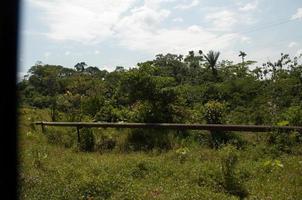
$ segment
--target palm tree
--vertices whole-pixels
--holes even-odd
[[[211,50],[211,51],[208,52],[206,56],[205,54],[204,56],[208,63],[210,68],[211,68],[212,72],[214,78],[217,79],[217,74],[218,76],[216,66],[218,59],[220,55],[220,52],[215,52]]]
[[[246,52],[240,51],[239,57],[242,57],[242,63],[244,63],[244,57],[248,54],[244,53]]]

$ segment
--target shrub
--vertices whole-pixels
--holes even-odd
[[[144,161],[142,161],[138,163],[133,170],[132,169],[131,175],[136,178],[144,178],[147,174],[149,170],[148,163]]]
[[[263,165],[264,171],[268,173],[268,172],[272,172],[272,171],[284,168],[284,166],[280,160],[273,159],[275,160],[268,160],[263,163]]]
[[[269,145],[273,145],[278,151],[289,153],[293,153],[294,146],[296,146],[301,143],[302,139],[302,133],[297,132],[293,131],[292,132],[288,131],[284,131],[276,130],[268,134],[267,142]],[[302,108],[299,106],[292,106],[287,109],[285,113],[282,114],[282,119],[284,120],[277,123],[278,126],[285,126],[289,125],[298,126],[302,125]]]
[[[32,163],[35,168],[38,168],[43,169],[44,167],[43,163],[48,157],[48,153],[47,148],[39,145],[35,145],[31,150],[30,148],[30,152],[32,157]]]
[[[225,137],[225,141],[229,144],[233,145],[234,146],[238,149],[242,149],[246,144],[247,146],[247,141],[246,141],[243,139],[242,138],[240,135],[232,132],[228,133],[226,133]]]
[[[99,111],[95,114],[94,119],[94,120],[98,121],[113,122],[123,121],[127,119],[128,115],[127,117],[128,114],[125,109],[119,110],[121,109],[116,108],[112,105],[106,103],[105,105],[101,107]]]
[[[87,128],[82,128],[80,131],[80,138],[79,149],[82,151],[93,151],[94,149],[95,141],[93,133],[91,129]]]
[[[175,151],[176,154],[178,159],[179,159],[180,163],[184,163],[188,157],[188,154],[190,150],[186,147],[182,147],[184,148],[180,148]]]
[[[244,152],[243,150],[242,153],[243,153],[245,158],[248,158],[254,161],[259,161],[259,160],[271,158],[275,158],[279,157],[281,152],[278,150],[273,146],[269,146],[263,142],[256,145],[248,145]]]
[[[284,114],[283,113],[283,118],[284,118],[288,121],[290,125],[297,126],[301,126],[302,124],[302,107],[300,106],[291,106],[291,108],[290,106]]]
[[[205,104],[204,115],[205,118],[207,123],[210,124],[220,124],[224,122],[225,113],[225,109],[226,109],[224,104],[216,101],[209,101],[209,102]]]
[[[238,152],[235,147],[231,145],[227,145],[220,150],[220,155],[221,165],[223,180],[223,186],[226,191],[231,194],[237,196],[241,199],[242,199],[248,195],[248,193],[243,184],[242,185],[242,180],[239,179],[238,175],[235,170],[238,160]]]
[[[79,199],[87,200],[91,199],[100,200],[109,199],[112,195],[114,191],[114,187],[115,188],[119,185],[113,181],[107,180],[92,180],[81,186],[80,186],[79,190],[80,194],[81,195]]]
[[[74,145],[76,133],[73,131],[69,129],[56,128],[52,127],[48,127],[45,132],[46,137],[48,142],[51,144],[61,145],[68,148],[72,147],[73,143]]]
[[[204,116],[208,124],[222,124],[224,120],[224,114],[225,108],[224,104],[221,103],[216,101],[209,101],[209,102],[205,104],[205,109]],[[226,133],[222,131],[217,130],[213,130],[212,132],[211,130],[211,144],[212,148],[216,148],[218,147],[222,144],[226,142]]]
[[[194,129],[192,136],[193,140],[197,142],[199,145],[209,147],[207,146],[211,146],[211,136],[208,131],[195,131]]]
[[[96,149],[100,151],[113,150],[115,147],[117,143],[117,142],[114,137],[110,134],[102,134],[100,138],[96,141]]]
[[[165,130],[139,129],[133,129],[128,135],[126,139],[126,148],[136,151],[143,150],[150,150],[156,148],[163,150],[167,150],[172,148],[171,139],[170,134],[169,136],[169,131]]]
[[[289,153],[293,153],[292,148],[300,143],[301,143],[302,139],[301,134],[297,132],[293,131],[283,131],[277,130],[268,134],[267,142],[269,145],[273,145],[278,151]],[[288,121],[282,121],[277,124],[281,126],[284,125],[288,125]]]
[[[205,187],[209,187],[211,188],[218,193],[224,191],[222,178],[221,171],[219,171],[219,169],[212,166],[203,166],[203,169],[202,167],[199,176],[198,174],[197,182],[198,186]]]

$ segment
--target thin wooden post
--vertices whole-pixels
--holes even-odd
[[[45,132],[45,127],[42,121],[41,123],[41,127],[43,135]]]
[[[79,146],[80,143],[80,127],[79,126],[75,127],[77,128],[77,140]]]

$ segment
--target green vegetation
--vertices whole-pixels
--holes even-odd
[[[87,65],[83,62],[76,64],[74,69],[39,63],[31,67],[26,78],[17,85],[20,98],[20,104],[37,108],[49,108],[52,121],[85,121],[89,120],[115,122],[122,121],[127,122],[169,122],[192,123],[217,123],[207,119],[206,108],[207,103],[214,101],[221,104],[224,108],[224,123],[235,124],[276,124],[282,121],[288,121],[288,125],[301,125],[302,113],[302,66],[298,57],[291,58],[286,54],[281,54],[281,58],[275,62],[268,62],[260,66],[254,61],[243,61],[236,64],[227,60],[218,61],[220,53],[211,51],[205,55],[200,51],[196,55],[192,50],[187,56],[170,54],[165,55],[159,54],[154,60],[138,63],[138,68],[132,68],[127,70],[122,67],[117,67],[115,71],[109,72]],[[67,114],[64,119],[59,115],[60,111]],[[239,52],[242,58],[247,56],[245,52]]]
[[[292,59],[286,54],[281,54],[279,61],[266,63],[260,66],[256,62],[246,60],[247,54],[240,51],[242,62],[235,64],[228,60],[219,61],[219,52],[210,51],[205,55],[201,50],[197,53],[190,51],[188,55],[160,54],[153,60],[139,63],[138,68],[126,69],[119,67],[110,72],[90,66],[83,62],[76,64],[74,69],[38,63],[30,69],[27,78],[17,84],[20,98],[19,148],[20,152],[20,185],[19,192],[21,199],[175,199],[302,199],[302,137],[300,132],[238,133],[215,131],[193,131],[126,129],[81,129],[79,143],[76,128],[47,127],[42,135],[40,128],[30,124],[35,121],[89,121],[126,122],[237,124],[302,125],[302,66],[298,56]]]
[[[262,133],[258,135],[250,134],[242,134],[242,140],[249,141],[239,151],[233,145],[227,145],[217,150],[210,148],[206,138],[210,138],[209,133],[192,131],[187,137],[181,139],[173,138],[173,148],[164,152],[157,148],[147,151],[132,151],[124,147],[127,135],[132,132],[110,129],[92,129],[95,137],[94,152],[79,151],[76,138],[76,130],[72,128],[59,128],[47,127],[45,133],[41,135],[41,127],[31,127],[30,123],[35,120],[50,120],[51,116],[49,110],[42,109],[22,108],[20,112],[20,132],[19,136],[20,162],[20,199],[28,199],[32,200],[41,199],[218,199],[270,199],[301,199],[302,181],[302,149],[300,144],[291,145],[292,152],[288,153],[281,151],[278,147],[267,142],[269,135]],[[52,140],[50,135],[58,136],[57,140]]]

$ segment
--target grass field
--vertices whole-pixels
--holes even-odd
[[[103,199],[207,199],[264,199],[268,200],[283,199],[290,199],[295,200],[302,199],[302,148],[298,145],[294,146],[290,154],[279,151],[274,145],[267,145],[262,137],[257,139],[253,135],[243,138],[248,141],[243,148],[239,150],[229,145],[219,150],[215,150],[191,139],[185,140],[167,151],[154,150],[150,151],[124,151],[118,148],[108,151],[82,152],[77,149],[75,135],[72,129],[64,128],[51,129],[49,126],[47,132],[57,132],[57,135],[42,135],[40,127],[33,127],[30,123],[36,120],[50,120],[48,110],[35,110],[23,107],[20,111],[19,136],[19,163],[20,199],[27,199],[31,200],[40,199],[88,199],[92,200]],[[96,130],[98,134],[121,134],[115,130]],[[61,138],[56,140],[53,136]]]

